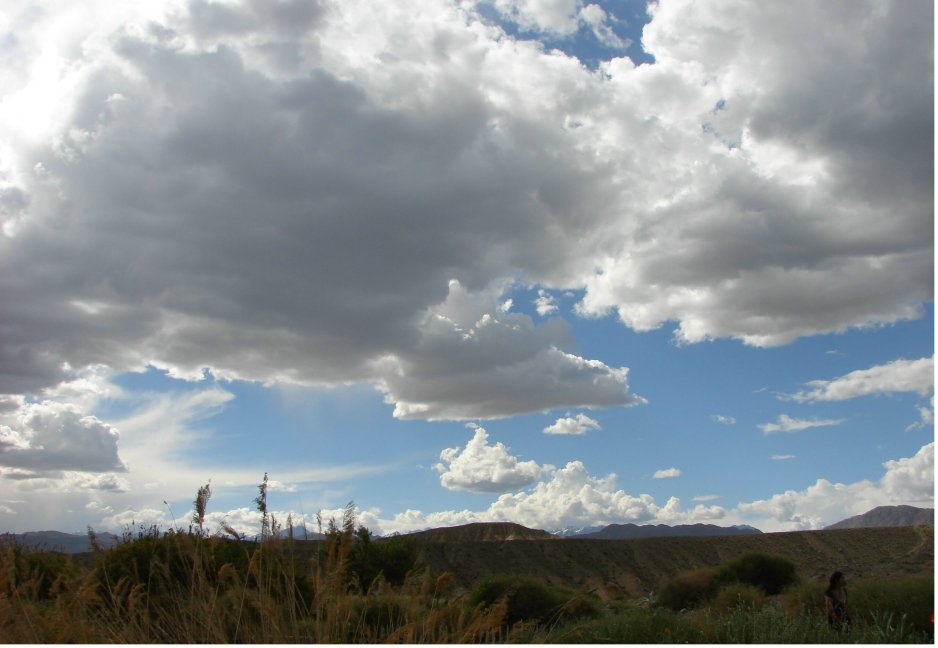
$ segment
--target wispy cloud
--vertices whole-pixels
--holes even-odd
[[[805,383],[810,389],[791,394],[788,398],[801,402],[826,401],[840,401],[868,395],[902,392],[913,392],[924,396],[934,390],[934,364],[932,356],[915,360],[896,360],[889,363],[851,372],[832,380],[817,380]]]
[[[782,461],[794,459],[797,457],[791,454],[776,454],[771,456],[771,459],[775,461]]]
[[[673,467],[670,468],[658,470],[654,473],[653,478],[658,479],[674,478],[678,477],[683,473],[680,469]]]
[[[794,432],[817,427],[822,427],[835,426],[842,423],[847,419],[823,419],[819,418],[805,419],[797,419],[783,414],[780,415],[777,423],[770,423],[760,424],[758,427],[766,434],[781,432]]]
[[[736,423],[736,418],[731,416],[717,415],[712,415],[711,420],[721,424],[728,425],[732,425]]]

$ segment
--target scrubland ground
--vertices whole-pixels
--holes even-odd
[[[581,591],[521,575],[500,575],[481,579],[470,589],[459,586],[453,573],[434,574],[415,567],[416,550],[406,538],[375,543],[362,530],[334,529],[323,542],[307,543],[274,537],[258,542],[185,533],[142,533],[112,549],[96,551],[88,560],[6,546],[0,553],[0,639],[18,643],[141,643],[230,642],[267,643],[481,642],[564,643],[930,643],[933,636],[933,578],[929,573],[850,583],[851,626],[846,630],[828,628],[823,611],[823,583],[792,578],[775,587],[724,566],[680,574],[657,592],[638,600],[616,589]],[[756,554],[754,559],[792,565],[783,559]]]

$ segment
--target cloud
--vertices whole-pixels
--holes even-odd
[[[509,453],[509,449],[500,442],[488,446],[488,434],[484,428],[477,427],[473,436],[463,448],[449,448],[442,451],[440,455],[441,462],[434,467],[441,475],[440,482],[446,489],[499,493],[522,488],[535,482],[544,469],[534,461],[520,461]]]
[[[820,427],[835,426],[843,423],[846,419],[821,419],[817,418],[809,419],[796,419],[782,413],[778,419],[778,423],[767,423],[756,426],[766,434],[781,432],[794,432],[816,427]]]
[[[730,416],[716,415],[711,416],[711,420],[715,421],[715,422],[727,425],[732,425],[736,423],[736,419]]]
[[[603,44],[609,47],[623,49],[629,46],[631,42],[627,39],[620,38],[615,32],[610,23],[610,17],[601,7],[595,4],[589,4],[581,8],[578,16],[581,22],[590,28],[595,37]]]
[[[542,317],[558,311],[555,298],[544,290],[539,288],[537,299],[535,301],[536,311]]]
[[[28,21],[15,11],[18,42],[4,50],[1,178],[0,300],[5,306],[0,393],[35,394],[94,364],[119,372],[157,365],[178,376],[195,376],[208,366],[217,377],[308,384],[370,383],[380,386],[406,418],[482,418],[555,408],[629,404],[623,370],[571,354],[557,329],[524,324],[514,333],[495,307],[479,313],[500,321],[488,331],[434,319],[455,278],[471,295],[496,293],[518,276],[531,286],[586,291],[577,311],[591,317],[613,312],[639,332],[676,320],[684,343],[730,336],[754,345],[781,345],[796,337],[918,316],[932,293],[932,51],[928,8],[857,6],[845,14],[824,4],[766,9],[745,2],[706,6],[661,1],[642,37],[657,63],[635,67],[625,58],[608,61],[598,76],[571,57],[513,38],[482,22],[470,5],[337,2],[287,3],[266,11],[254,2],[190,2],[121,7],[95,2],[78,11],[38,2]],[[523,26],[560,35],[601,24],[599,11],[574,0],[502,1],[496,5]],[[466,355],[475,366],[438,391],[435,380]],[[492,360],[508,339],[522,341],[510,364]]]
[[[487,419],[573,406],[609,407],[642,404],[644,399],[628,391],[628,369],[610,367],[597,360],[589,360],[562,350],[570,341],[568,325],[556,319],[537,326],[526,314],[499,311],[497,299],[500,288],[475,293],[468,291],[456,280],[451,280],[447,299],[426,312],[419,328],[420,338],[413,350],[386,357],[375,363],[376,372],[382,376],[379,387],[385,394],[386,402],[395,404],[394,416],[402,419],[455,420]]]
[[[831,482],[825,479],[819,479],[803,491],[789,490],[766,499],[740,503],[735,510],[747,516],[758,516],[764,518],[764,522],[755,522],[765,531],[770,524],[776,530],[817,529],[854,515],[861,514],[878,506],[904,504],[933,507],[934,495],[934,443],[929,443],[921,448],[914,456],[885,462],[882,466],[887,470],[878,482],[864,480],[848,484]]]
[[[578,16],[581,5],[580,0],[494,0],[494,5],[504,18],[511,20],[524,30],[536,31],[564,36],[572,35],[578,29]]]
[[[672,468],[658,470],[654,472],[653,479],[662,479],[679,477],[682,473],[680,469],[672,467]]]
[[[902,392],[911,392],[926,396],[934,390],[934,365],[933,358],[927,357],[916,360],[896,360],[886,364],[855,371],[829,381],[817,380],[806,383],[811,389],[799,392],[790,397],[801,402],[830,401],[840,401],[869,395]]]
[[[934,443],[929,443],[921,448],[913,457],[887,461],[882,465],[888,470],[881,480],[881,485],[885,493],[894,500],[905,500],[919,502],[926,502],[934,496]]]
[[[696,496],[692,498],[692,501],[699,502],[705,502],[717,500],[721,496],[715,495],[704,495],[702,496]]]
[[[5,306],[0,393],[36,394],[95,364],[119,372],[154,365],[191,378],[208,366],[219,377],[318,384],[365,382],[382,387],[402,418],[484,418],[563,407],[614,406],[639,402],[626,391],[625,370],[572,354],[559,324],[535,326],[490,307],[471,322],[436,319],[455,278],[468,294],[496,295],[518,276],[534,286],[586,291],[577,311],[587,316],[617,312],[626,326],[646,331],[674,319],[683,342],[733,336],[755,345],[781,344],[800,336],[917,316],[932,293],[932,155],[931,54],[926,9],[854,7],[846,16],[825,5],[765,10],[745,3],[703,7],[665,1],[656,5],[644,41],[658,63],[635,68],[626,58],[609,61],[598,76],[571,57],[511,38],[482,22],[470,5],[337,2],[287,3],[263,11],[256,2],[210,3],[194,1],[112,9],[102,1],[69,12],[10,10],[18,41],[4,50],[0,179],[0,300]],[[503,0],[495,6],[523,26],[564,36],[587,24],[602,38],[613,18],[575,0]],[[805,73],[790,44],[809,43],[801,55],[817,62]],[[438,383],[467,355],[473,368]],[[525,352],[495,360],[509,339]],[[494,320],[483,333],[473,324],[487,314]]]
[[[585,314],[617,313],[625,324],[642,332],[678,320],[677,340],[687,343],[730,336],[755,346],[778,346],[801,336],[920,316],[932,293],[932,187],[933,183],[931,9],[917,15],[857,3],[847,15],[824,3],[777,6],[770,9],[742,2],[660,2],[648,7],[653,19],[643,31],[643,47],[656,57],[655,65],[633,68],[629,61],[615,60],[604,66],[619,97],[643,98],[650,124],[664,122],[687,134],[699,133],[697,142],[665,128],[661,142],[669,148],[671,161],[707,158],[713,166],[686,165],[679,173],[681,191],[661,192],[619,230],[633,232],[628,243],[617,237],[588,284],[580,309]],[[903,60],[903,79],[896,79],[882,52]],[[818,63],[807,70],[797,62],[793,42],[806,43],[797,53]],[[886,217],[889,204],[896,206],[899,223]]]
[[[587,433],[591,430],[600,430],[602,429],[599,423],[582,413],[578,413],[575,418],[566,417],[558,419],[555,423],[543,429],[544,434],[561,435],[583,435]]]
[[[796,458],[796,456],[791,454],[776,454],[771,456],[771,460],[778,461],[782,461],[791,460]]]
[[[40,474],[51,471],[68,470],[94,472],[122,471],[126,469],[118,454],[118,444],[119,434],[117,429],[93,416],[84,414],[75,405],[45,400],[37,403],[25,403],[16,411],[3,415],[0,421],[0,465],[34,471]]]

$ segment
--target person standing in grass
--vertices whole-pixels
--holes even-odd
[[[828,623],[830,627],[846,631],[849,626],[850,620],[847,610],[847,601],[846,578],[841,571],[836,571],[830,576],[828,588],[825,592],[825,599]]]

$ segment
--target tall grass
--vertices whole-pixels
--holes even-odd
[[[640,643],[888,643],[929,642],[932,635],[933,579],[927,575],[887,581],[851,583],[849,603],[854,622],[848,634],[829,629],[823,613],[823,584],[811,582],[792,583],[779,595],[767,595],[764,583],[752,584],[744,563],[678,577],[673,589],[694,601],[693,609],[621,600],[604,605],[587,593],[556,587],[518,575],[483,578],[471,592],[460,588],[453,574],[434,575],[416,566],[416,549],[405,537],[374,541],[367,529],[356,525],[354,505],[350,503],[340,520],[327,521],[322,541],[303,541],[278,535],[279,522],[266,512],[266,478],[256,501],[263,519],[259,541],[248,541],[229,528],[224,536],[210,536],[204,532],[204,518],[211,491],[209,484],[199,488],[189,531],[144,528],[126,533],[119,544],[109,549],[98,548],[86,559],[28,550],[15,545],[0,546],[0,641],[18,643],[477,643],[481,642]]]

